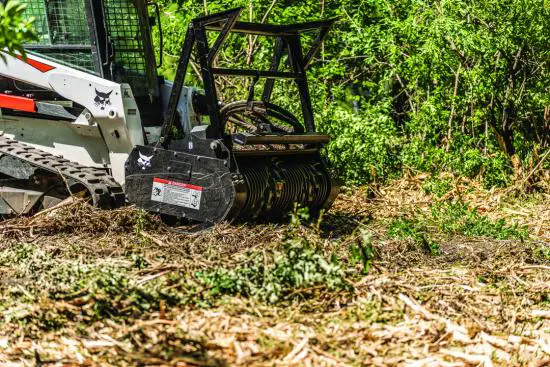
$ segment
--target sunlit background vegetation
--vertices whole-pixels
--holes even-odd
[[[550,5],[546,0],[485,0],[481,1],[375,0],[353,1],[221,0],[160,0],[164,39],[162,75],[173,78],[187,25],[192,18],[234,7],[245,7],[241,20],[281,24],[310,21],[325,18],[336,18],[337,22],[310,69],[309,78],[318,129],[333,136],[327,152],[336,172],[350,184],[386,182],[407,172],[449,172],[481,181],[486,188],[507,186],[515,180],[540,180],[537,174],[549,167],[548,148],[550,141],[550,77],[549,73]],[[264,67],[269,64],[271,50],[269,40],[255,37],[236,36],[229,39],[217,62],[247,67]],[[21,42],[33,36],[28,20],[22,19],[20,7],[13,1],[0,8],[0,46],[17,51]],[[226,99],[246,93],[251,80],[218,79]],[[297,95],[289,84],[282,83],[275,89],[276,101],[292,109]],[[188,76],[187,83],[201,85],[198,73]],[[159,53],[158,28],[155,28],[156,46]]]

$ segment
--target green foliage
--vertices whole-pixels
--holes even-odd
[[[371,269],[372,265],[375,255],[375,250],[372,244],[372,236],[370,232],[361,229],[361,231],[358,242],[350,246],[350,262],[353,267],[358,264],[362,264],[362,274],[367,275]]]
[[[412,220],[401,218],[395,218],[390,224],[388,228],[388,235],[391,237],[395,237],[401,239],[407,239],[411,240],[423,250],[427,253],[435,256],[440,255],[440,244],[432,239],[429,233],[425,222],[420,220]]]
[[[36,34],[32,27],[33,19],[23,19],[23,13],[25,9],[25,6],[14,0],[8,0],[6,4],[0,3],[0,50],[5,48],[8,53],[18,52],[24,54],[24,50],[22,46],[24,42],[36,39]],[[0,53],[0,58],[4,58],[3,57]]]
[[[401,217],[395,218],[390,224],[388,228],[388,236],[403,239],[410,239],[429,253],[436,255],[440,253],[440,247],[438,243],[432,239],[432,232],[443,233],[451,235],[480,236],[487,237],[499,240],[512,239],[519,239],[524,240],[528,238],[528,233],[526,228],[519,228],[517,224],[509,225],[502,218],[494,221],[486,216],[479,214],[476,208],[469,209],[466,204],[460,203],[454,203],[446,201],[446,202],[431,205],[429,214],[425,214],[420,212],[411,218]]]
[[[467,236],[483,236],[501,240],[504,239],[526,239],[528,236],[527,229],[519,228],[517,224],[508,226],[503,218],[493,221],[486,216],[479,214],[476,208],[469,209],[466,204],[445,202],[441,204],[432,205],[431,212],[431,221],[435,223],[444,232],[450,234],[459,234]]]
[[[309,222],[311,218],[308,207],[299,207],[295,205],[294,209],[290,216],[290,226],[294,228],[300,227],[303,223],[305,223]]]
[[[397,129],[394,122],[389,115],[390,107],[375,106],[356,113],[345,108],[337,106],[327,109],[322,120],[330,123],[321,123],[320,130],[334,137],[328,148],[328,154],[333,165],[337,170],[340,176],[352,183],[362,183],[379,179],[385,179],[393,177],[399,168],[398,153],[399,147],[403,142],[397,133]]]
[[[139,211],[138,209],[135,215],[134,232],[135,235],[140,236],[142,232],[151,221],[150,214],[145,211],[140,209]]]
[[[211,296],[226,295],[239,295],[255,297],[268,302],[274,303],[291,294],[302,293],[307,293],[308,288],[319,286],[332,290],[345,288],[349,286],[343,277],[343,272],[335,259],[328,260],[311,246],[305,238],[296,237],[287,240],[282,251],[276,251],[273,255],[274,261],[270,264],[266,264],[265,253],[254,252],[250,253],[245,263],[235,269],[219,269],[209,270],[198,274],[198,278],[208,287]]]
[[[243,20],[283,24],[336,17],[338,21],[310,68],[309,79],[318,129],[334,138],[326,150],[335,168],[349,183],[361,183],[384,180],[399,175],[404,168],[430,172],[451,171],[461,175],[482,180],[486,187],[505,186],[510,182],[512,154],[528,160],[535,145],[543,149],[550,143],[544,112],[550,101],[547,84],[550,29],[550,8],[544,0],[453,0],[449,1],[383,0],[323,2],[306,2],[243,0],[197,2],[189,0],[162,0],[165,41],[163,74],[169,78],[173,77],[187,24],[193,17],[244,5]],[[264,67],[269,64],[271,44],[261,37],[254,39],[236,36],[229,39],[217,62],[242,67]],[[228,81],[219,80],[224,99],[243,98],[250,83],[248,79]],[[295,91],[287,82],[275,86],[276,102],[296,112]],[[192,73],[186,83],[200,84],[198,75]],[[256,47],[250,49],[251,39]]]
[[[422,187],[423,191],[428,194],[432,194],[438,197],[441,197],[452,189],[452,178],[441,178],[430,176],[423,182]]]

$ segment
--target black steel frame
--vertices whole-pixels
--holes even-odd
[[[220,106],[216,89],[215,80],[215,75],[244,76],[254,77],[256,81],[261,78],[267,78],[262,95],[262,101],[269,102],[271,98],[276,79],[286,78],[294,80],[298,88],[306,133],[315,132],[315,127],[306,71],[336,19],[289,25],[273,25],[243,22],[236,21],[244,8],[239,8],[194,19],[189,25],[181,53],[171,95],[165,115],[160,142],[167,146],[170,140],[172,128],[177,116],[177,103],[180,98],[193,49],[196,45],[205,93],[205,97],[210,123],[207,133],[207,138],[218,139],[222,138],[224,133],[220,113]],[[222,45],[231,32],[271,37],[275,37],[274,53],[269,70],[251,70],[220,68],[213,67],[213,63]],[[315,31],[319,32],[310,49],[304,56],[301,39],[301,33]],[[278,71],[283,56],[286,51],[292,72],[284,72]],[[220,33],[211,47],[208,43],[206,31],[216,31]]]

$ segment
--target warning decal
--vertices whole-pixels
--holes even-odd
[[[154,178],[151,196],[151,200],[164,203],[195,209],[200,209],[200,202],[203,188],[202,187],[159,178]]]

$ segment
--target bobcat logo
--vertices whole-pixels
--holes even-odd
[[[105,107],[111,105],[110,96],[111,95],[113,91],[112,90],[106,93],[103,93],[95,89],[96,96],[94,100],[94,104],[102,110],[105,110]]]
[[[142,153],[138,152],[139,153],[139,157],[137,161],[138,166],[143,170],[145,170],[151,167],[151,161],[153,157],[153,155],[149,156],[143,155]]]
[[[191,196],[192,196],[191,201],[190,203],[193,208],[196,208],[199,204],[199,194],[197,192],[193,192]]]

